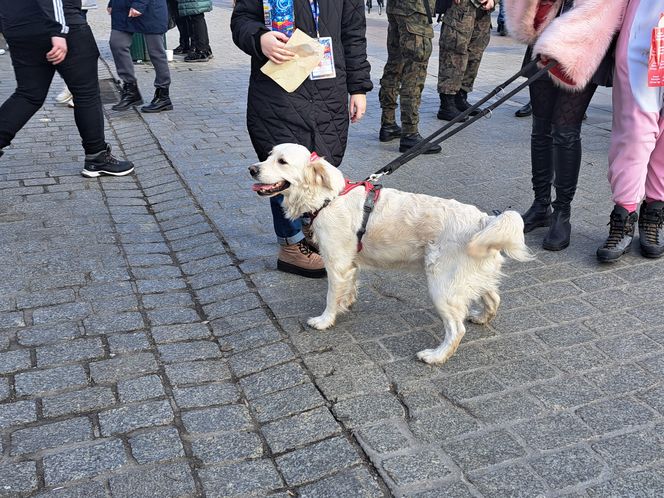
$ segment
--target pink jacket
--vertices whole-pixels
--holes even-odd
[[[607,51],[615,34],[619,30],[628,0],[574,0],[574,7],[557,17],[564,0],[503,0],[505,3],[507,28],[511,36],[523,43],[533,45],[533,55],[539,55],[547,59],[554,59],[560,63],[550,73],[554,82],[562,87],[574,90],[580,90],[588,84]]]

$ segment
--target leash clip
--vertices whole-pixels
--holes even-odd
[[[374,182],[387,174],[386,172],[382,172],[378,173],[374,173],[369,176],[367,180],[368,181],[372,183],[374,183]]]

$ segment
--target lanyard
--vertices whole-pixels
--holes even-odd
[[[310,6],[312,13],[315,25],[317,37],[320,38],[319,27],[319,9],[318,0],[309,0]]]

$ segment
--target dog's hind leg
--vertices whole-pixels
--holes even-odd
[[[496,316],[498,308],[500,304],[500,296],[496,290],[488,290],[481,298],[481,309],[472,311],[468,317],[471,322],[478,324],[485,324],[491,321]]]
[[[338,304],[340,311],[347,311],[355,302],[357,298],[357,275],[358,271],[357,267],[354,267],[349,273],[346,283],[340,293]]]
[[[338,261],[326,268],[327,272],[328,284],[326,303],[326,307],[323,313],[319,316],[310,318],[307,322],[311,327],[321,330],[327,329],[333,325],[336,319],[337,314],[345,309],[341,304],[349,293],[351,287],[354,286],[354,279],[357,270],[352,264],[352,260],[346,265],[340,266]]]

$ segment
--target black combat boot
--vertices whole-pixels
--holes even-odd
[[[145,113],[155,113],[164,111],[173,110],[173,106],[171,100],[169,96],[169,87],[156,87],[154,97],[150,104],[142,107],[141,111]]]
[[[437,118],[443,120],[451,121],[463,112],[456,107],[456,96],[454,95],[442,94],[441,92],[440,97],[441,104],[437,114]],[[465,121],[468,119],[467,117],[460,121]]]
[[[534,201],[530,208],[522,215],[524,222],[524,234],[536,228],[550,226],[552,213],[551,202],[551,186],[553,179],[553,157],[551,129],[551,122],[545,119],[534,117],[532,122],[531,143],[531,156],[532,186],[534,193]]]
[[[609,230],[609,235],[603,245],[597,249],[596,253],[597,259],[601,262],[614,262],[619,260],[623,254],[630,252],[634,234],[635,223],[637,222],[638,216],[636,212],[629,213],[626,209],[620,206],[616,205],[610,215]]]
[[[401,137],[402,130],[395,122],[390,124],[382,124],[379,133],[379,138],[380,142],[388,142]]]
[[[130,108],[130,107],[143,104],[143,100],[137,85],[136,83],[131,83],[125,82],[122,89],[121,94],[121,98],[118,103],[111,107],[112,110],[119,111],[125,110]]]
[[[641,206],[638,223],[641,254],[645,257],[652,258],[660,258],[664,252],[664,202],[660,201],[648,203],[644,201]]]
[[[532,115],[532,106],[530,101],[515,111],[515,116],[518,117],[527,117]]]
[[[424,139],[419,133],[414,133],[412,134],[402,134],[400,142],[399,152],[405,152],[415,146]],[[440,145],[429,144],[424,150],[421,154],[433,154],[440,153],[442,149]]]
[[[467,100],[467,91],[460,89],[455,95],[455,105],[459,111],[463,112],[472,107]],[[480,113],[480,109],[474,109],[468,116],[475,116]]]
[[[554,185],[556,192],[556,199],[552,204],[553,210],[551,225],[542,245],[545,250],[558,251],[567,247],[570,242],[571,228],[570,221],[571,205],[576,189],[581,161],[581,146],[580,133],[581,125],[575,126],[552,126],[553,160],[555,175]]]
[[[119,176],[124,176],[130,174],[134,169],[133,163],[128,161],[120,161],[111,154],[111,148],[108,144],[104,150],[94,154],[86,154],[84,168],[82,172],[83,176],[91,178],[98,177],[102,175]]]

